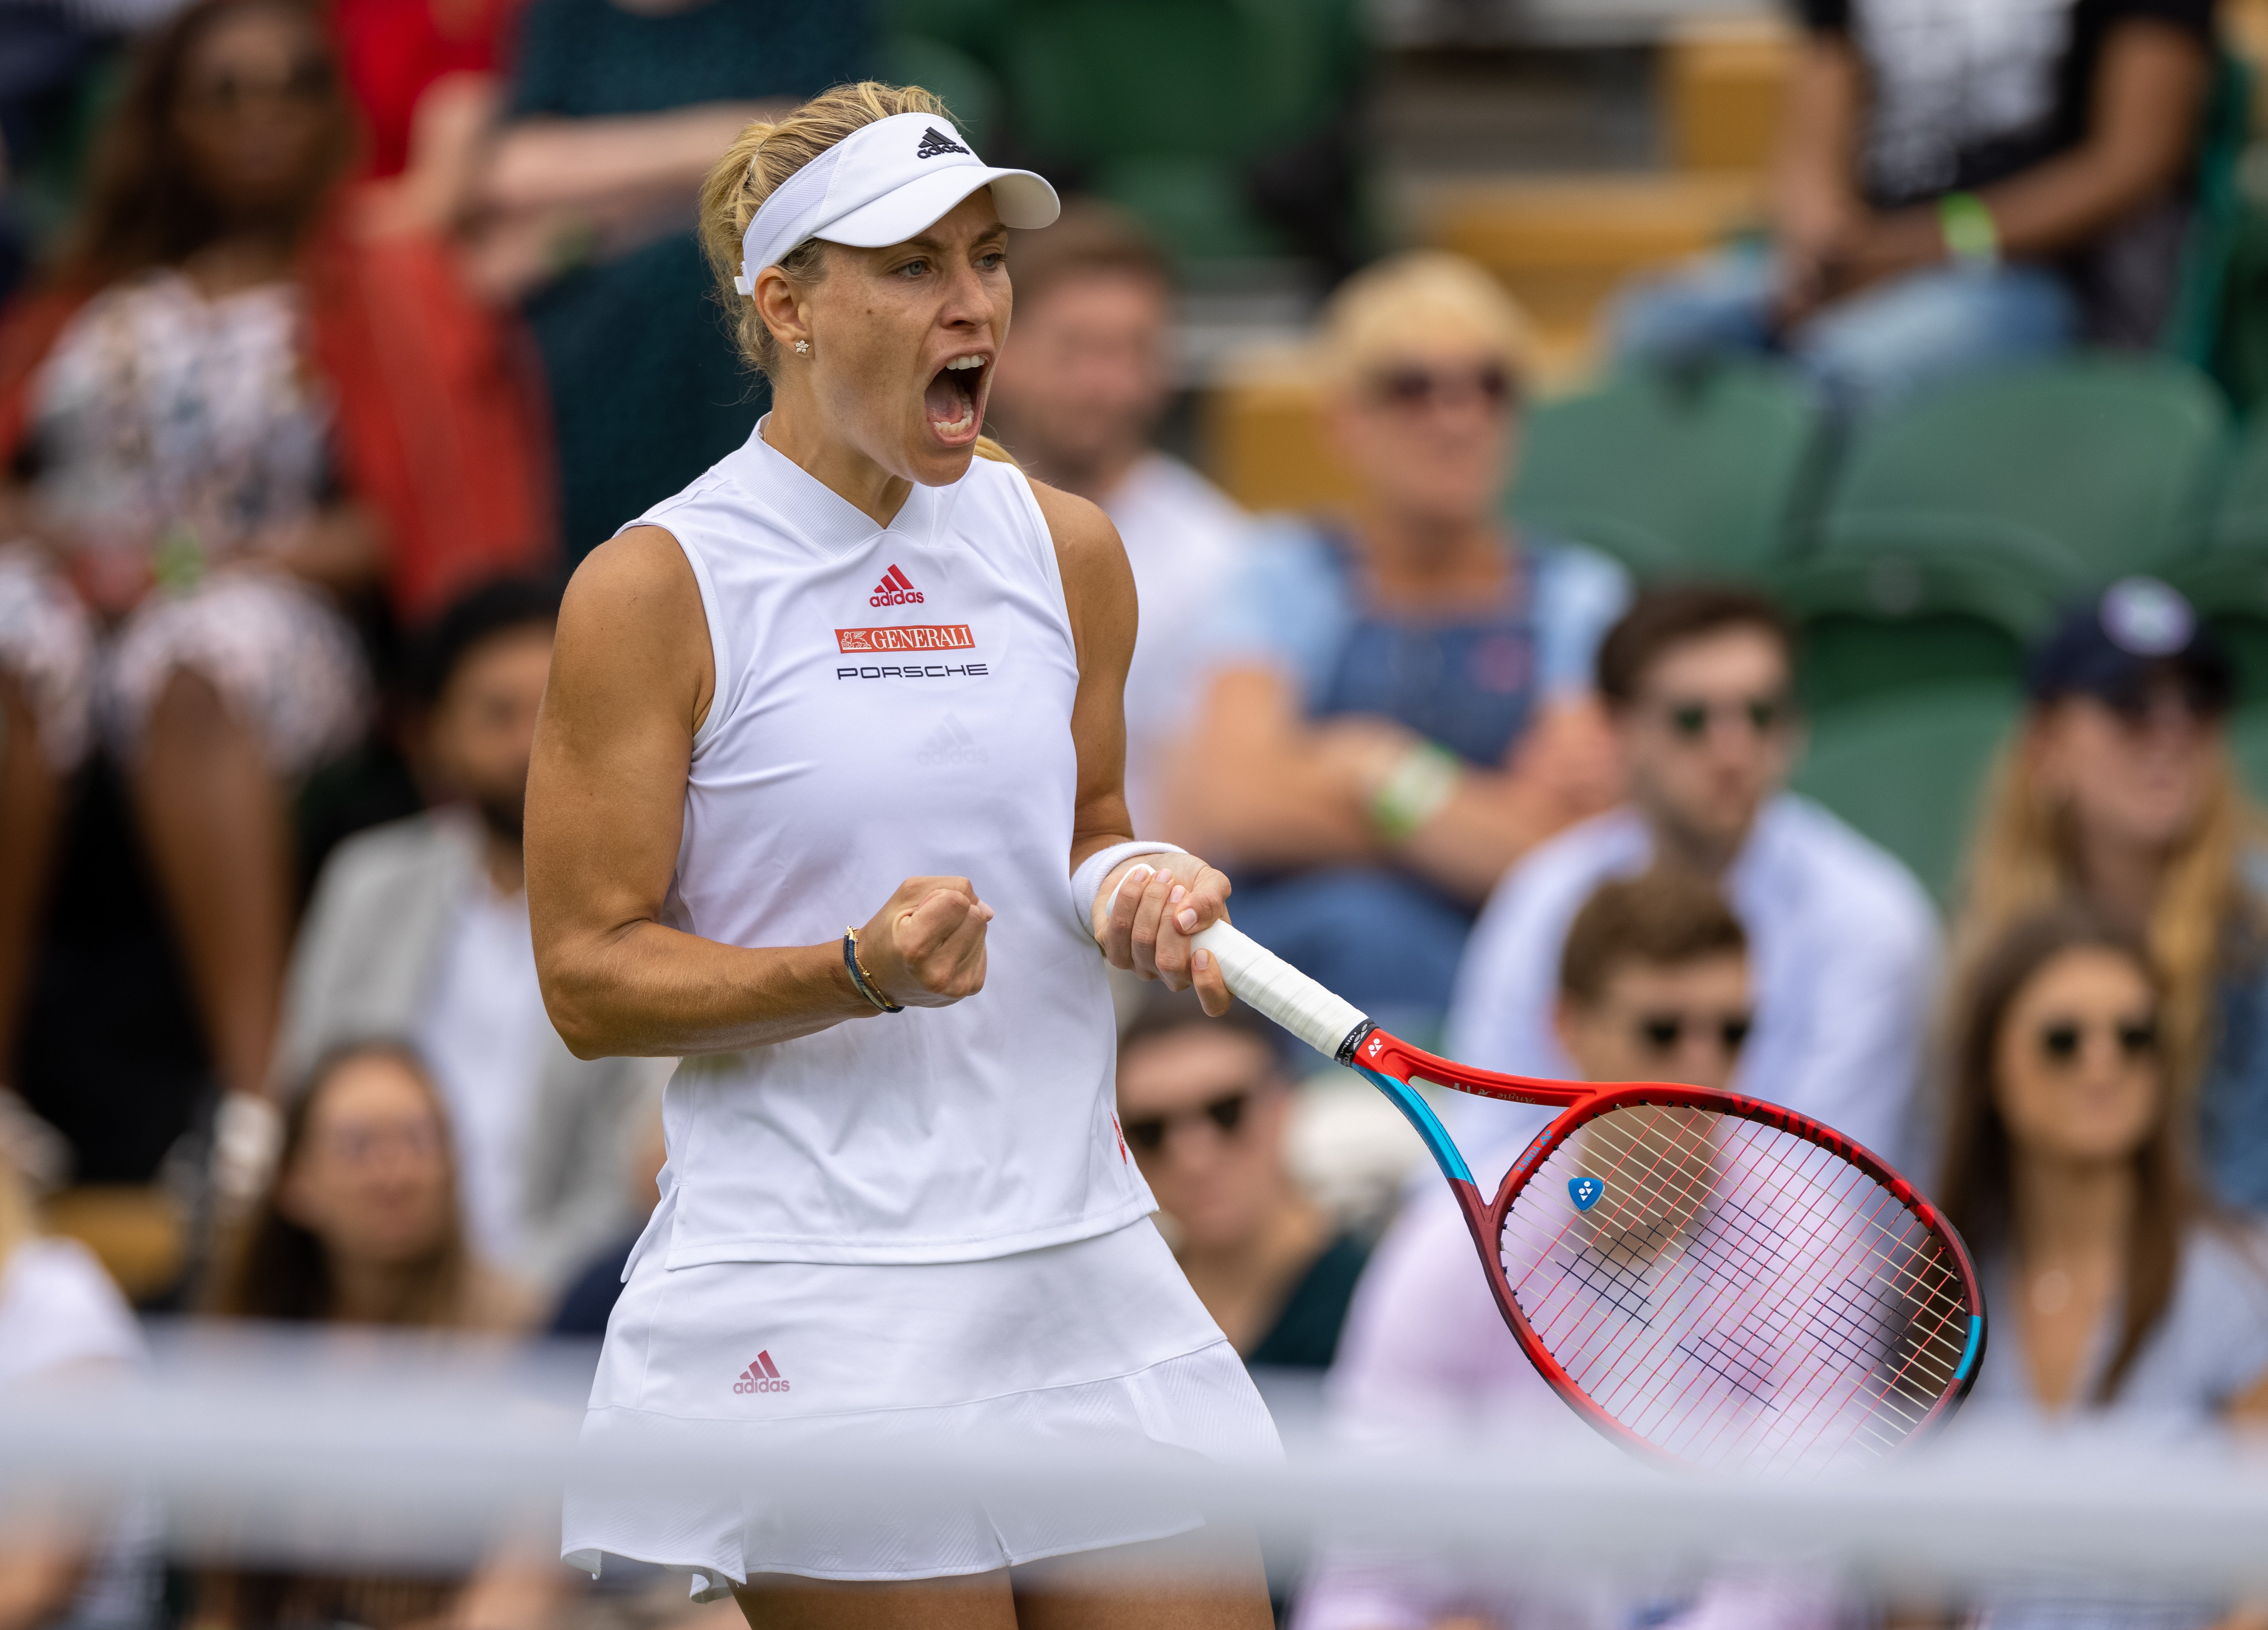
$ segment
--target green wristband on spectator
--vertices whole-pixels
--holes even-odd
[[[1373,830],[1388,843],[1400,843],[1415,834],[1432,819],[1454,794],[1462,770],[1461,760],[1448,750],[1428,741],[1412,748],[1384,780],[1372,798],[1369,813]]]
[[[1989,206],[1973,192],[1959,191],[1947,194],[1940,200],[1938,209],[1941,236],[1949,258],[1964,265],[1987,267],[1999,265],[2001,256],[1999,227]]]

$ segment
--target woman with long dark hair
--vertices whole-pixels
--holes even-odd
[[[99,744],[117,758],[187,962],[220,1082],[239,1110],[264,1088],[289,924],[287,793],[304,771],[360,739],[368,679],[343,608],[385,584],[401,614],[414,616],[470,577],[536,560],[546,537],[528,398],[513,382],[499,330],[465,303],[434,245],[354,240],[342,214],[358,139],[320,8],[305,0],[198,0],[144,42],[100,138],[84,210],[44,290],[11,311],[0,338],[0,1068],[5,1067],[43,881],[50,872],[69,778]]]
[[[2161,1040],[2166,985],[2137,938],[2078,907],[2064,907],[2019,920],[1981,960],[1970,979],[1956,1038],[1948,1154],[1939,1200],[1986,1265],[2002,1315],[1976,1397],[1981,1405],[2030,1404],[2040,1414],[2171,1404],[2200,1419],[2225,1411],[2249,1390],[2268,1406],[2268,1260],[2257,1229],[2210,1209],[2190,1179],[2187,1129],[2171,1110],[2173,1093]]]
[[[465,1240],[448,1131],[436,1089],[414,1052],[382,1040],[343,1047],[318,1064],[287,1110],[278,1165],[224,1266],[212,1309],[222,1317],[309,1326],[503,1333],[524,1324],[530,1309],[518,1292],[473,1258]],[[198,1622],[244,1630],[270,1626],[352,1623],[383,1630],[437,1621],[498,1622],[467,1609],[467,1594],[478,1591],[488,1605],[548,1603],[553,1570],[522,1560],[495,1561],[468,1577],[286,1575],[239,1571],[208,1575],[200,1596]]]
[[[318,1063],[284,1114],[281,1153],[273,1179],[247,1221],[221,1278],[213,1310],[229,1317],[438,1328],[498,1328],[515,1322],[517,1297],[473,1258],[465,1240],[453,1149],[438,1095],[422,1061],[405,1045],[376,1040],[343,1046]]]
[[[2257,1223],[2214,1210],[2191,1182],[2188,1116],[2181,1114],[2164,1039],[2167,983],[2136,935],[2074,905],[2017,918],[1978,958],[1966,985],[1955,1036],[1950,1133],[1938,1199],[1975,1250],[1996,1316],[1991,1344],[1962,1424],[2058,1424],[2084,1419],[2139,1431],[2186,1433],[2268,1415],[2268,1238]],[[2067,1623],[2057,1604],[2006,1601],[1986,1615],[1992,1625]],[[2137,1624],[2191,1623],[2139,1606]],[[2084,1622],[2112,1627],[2129,1621],[2096,1610]]]

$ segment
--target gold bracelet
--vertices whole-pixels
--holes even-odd
[[[846,969],[855,987],[876,1009],[887,1013],[895,1013],[903,1011],[902,1005],[893,1000],[882,991],[858,955],[856,928],[846,927],[843,941],[843,958]]]

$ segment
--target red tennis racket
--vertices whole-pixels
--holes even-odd
[[[1404,1043],[1225,922],[1194,938],[1218,958],[1233,993],[1383,1091],[1418,1131],[1463,1209],[1500,1310],[1528,1359],[1566,1402],[1609,1438],[1653,1457],[1715,1469],[1793,1472],[1866,1462],[1896,1451],[1952,1413],[1973,1384],[1985,1342],[1984,1305],[1968,1253],[1945,1219],[1887,1163],[1830,1128],[1767,1102],[1686,1086],[1653,1083],[1582,1084],[1508,1076],[1458,1065]],[[1483,1196],[1452,1139],[1416,1088],[1420,1082],[1562,1111],[1512,1166],[1492,1202]]]

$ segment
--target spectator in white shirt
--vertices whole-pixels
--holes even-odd
[[[477,1253],[539,1291],[549,1292],[636,1219],[624,1176],[637,1143],[636,1130],[669,1068],[667,1060],[574,1059],[549,1022],[537,982],[524,887],[520,820],[534,720],[548,675],[557,594],[537,584],[501,581],[474,591],[446,611],[427,640],[419,682],[426,710],[423,756],[453,802],[359,835],[335,852],[319,880],[290,971],[278,1064],[286,1092],[326,1053],[374,1036],[411,1038],[433,1074],[449,1117],[468,1232]]]
[[[1581,1426],[1522,1354],[1496,1306],[1460,1209],[1437,1184],[1416,1199],[1379,1245],[1358,1288],[1325,1392],[1333,1425],[1366,1442],[1506,1433],[1532,1450],[1548,1437],[1552,1451],[1618,1454]],[[1575,912],[1546,992],[1547,1021],[1557,1046],[1583,1080],[1660,1079],[1721,1090],[1732,1076],[1748,1033],[1749,966],[1746,935],[1715,886],[1676,867],[1603,884]],[[1530,1586],[1497,1575],[1469,1577],[1445,1558],[1345,1551],[1326,1554],[1300,1594],[1292,1630],[1414,1630],[1454,1625],[1461,1630],[1618,1630],[1633,1624],[1792,1630],[1836,1622],[1817,1593],[1782,1582],[1727,1578],[1699,1589],[1670,1580],[1656,1600],[1638,1602],[1616,1587]]]
[[[138,1366],[146,1357],[141,1331],[126,1302],[92,1253],[75,1241],[40,1235],[35,1226],[28,1171],[36,1167],[40,1128],[0,1105],[0,1396],[20,1398],[24,1390],[49,1378],[99,1368]],[[57,1511],[29,1508],[20,1499],[11,1505],[0,1538],[0,1630],[140,1630],[158,1621],[158,1564],[151,1513],[131,1507],[96,1530]]]
[[[1141,623],[1125,690],[1127,800],[1138,832],[1154,837],[1160,822],[1160,760],[1194,709],[1197,620],[1190,613],[1238,564],[1248,521],[1233,502],[1191,468],[1152,446],[1174,389],[1173,285],[1167,262],[1134,221],[1091,200],[1074,203],[1045,232],[1016,234],[1011,251],[1016,297],[1013,336],[998,363],[989,409],[996,432],[1032,474],[1100,505],[1118,529],[1136,581]]]
[[[1922,888],[1896,859],[1817,806],[1783,790],[1799,734],[1793,712],[1791,638],[1775,607],[1757,595],[1730,587],[1686,585],[1643,594],[1600,646],[1598,682],[1629,777],[1631,801],[1539,845],[1498,886],[1469,940],[1450,1015],[1449,1048],[1462,1060],[1506,1072],[1565,1077],[1572,1065],[1550,1020],[1566,925],[1602,881],[1672,861],[1718,880],[1749,933],[1755,983],[1756,1032],[1744,1054],[1738,1088],[1817,1118],[1898,1164],[1916,1154],[1915,1091],[1936,978],[1940,932]],[[1460,1135],[1499,1174],[1543,1122],[1535,1111],[1477,1102],[1461,1110]]]

